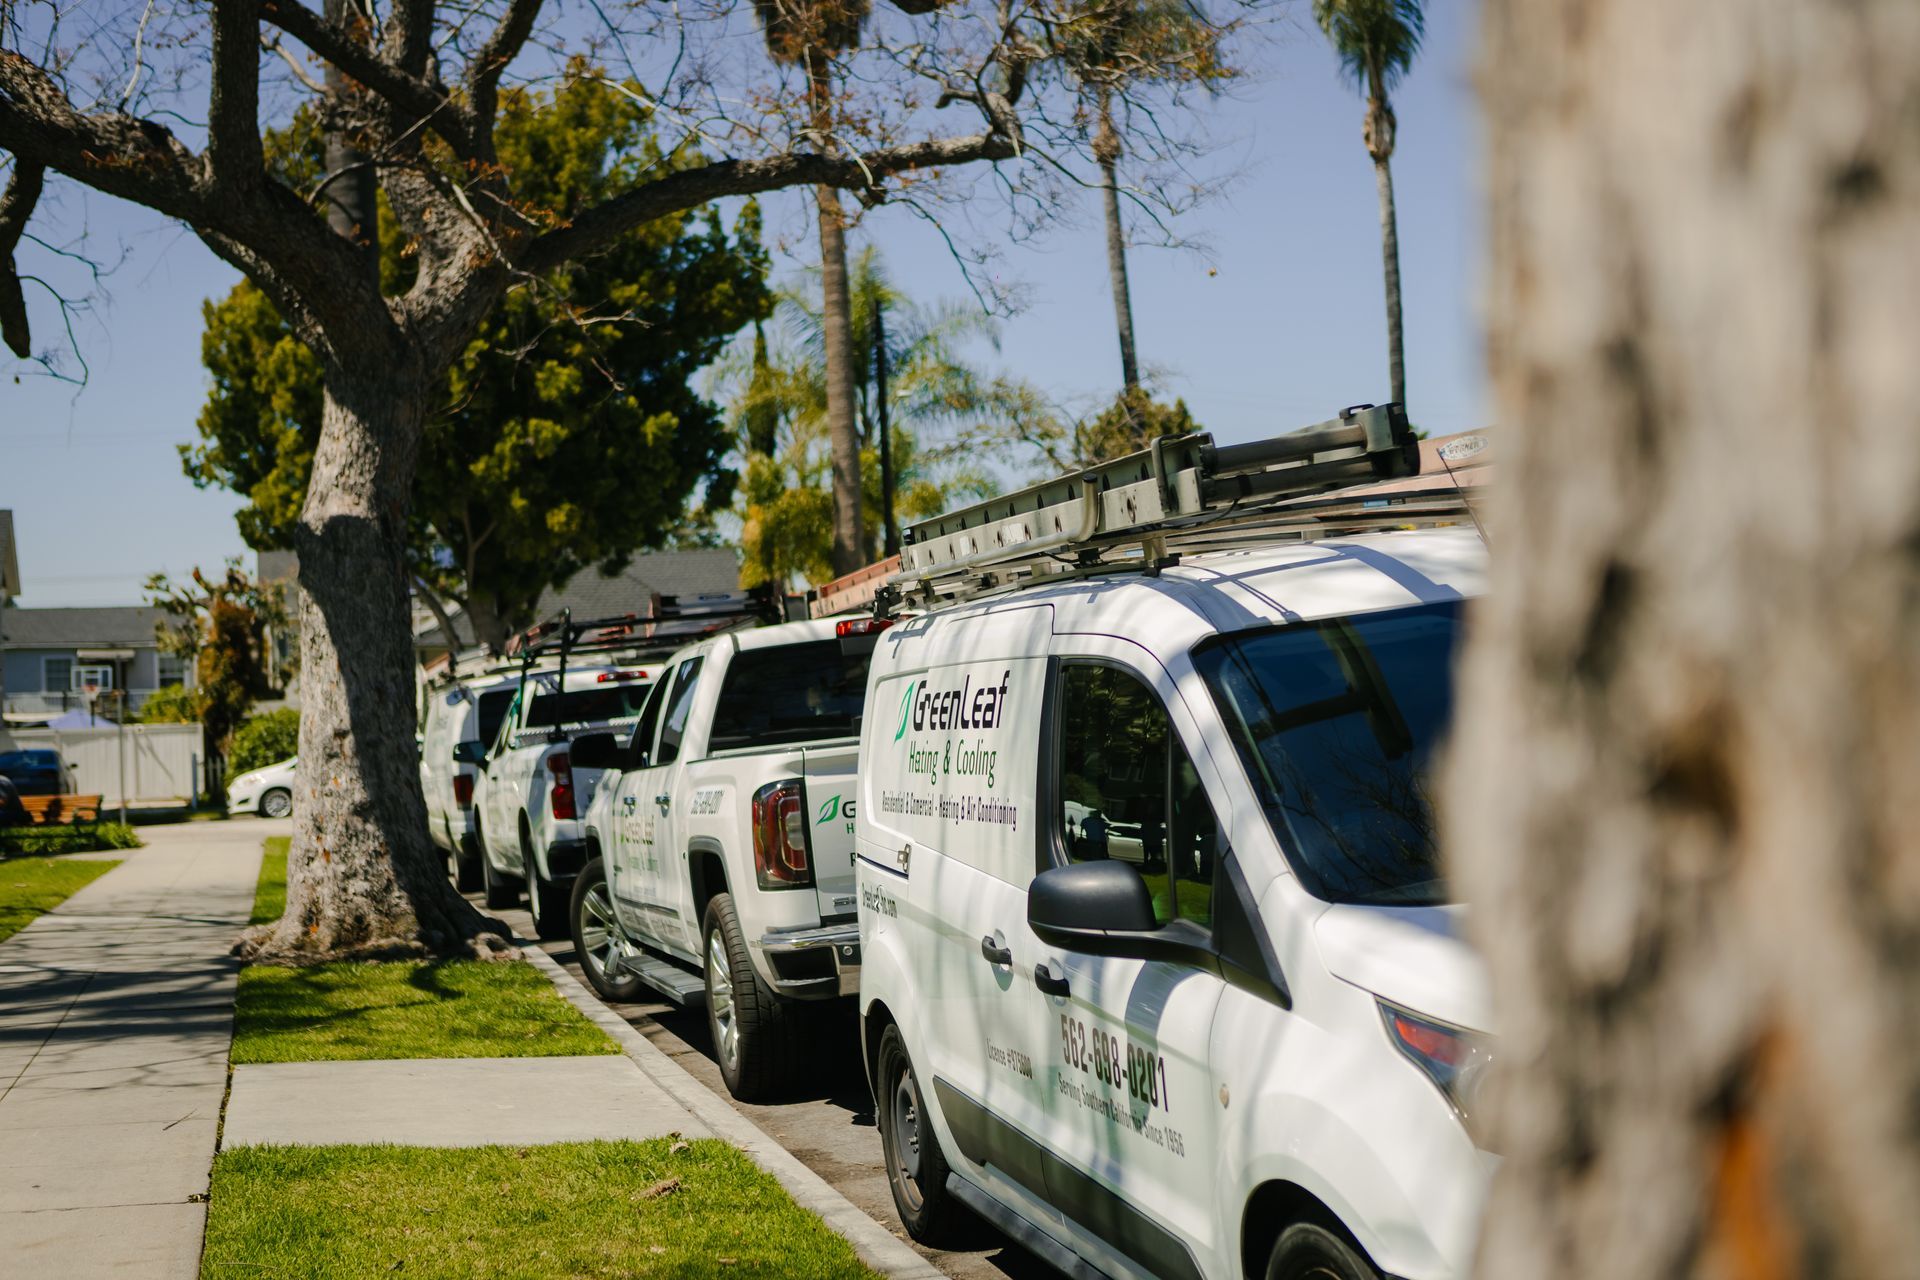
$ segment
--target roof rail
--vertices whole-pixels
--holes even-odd
[[[1431,484],[1405,484],[1420,473],[1420,448],[1400,404],[1352,406],[1333,419],[1254,443],[1219,447],[1207,433],[1156,440],[1148,449],[914,524],[904,531],[901,566],[875,604],[883,610],[900,601],[930,606],[1049,579],[1134,568],[1152,571],[1187,554],[1277,540],[1295,541],[1338,533],[1459,521],[1471,515],[1459,488],[1447,475],[1435,475]]]

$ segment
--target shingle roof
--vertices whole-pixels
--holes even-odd
[[[16,596],[21,593],[17,555],[13,526],[12,510],[0,509],[0,596]]]
[[[700,548],[636,556],[623,573],[609,577],[592,568],[575,575],[562,589],[543,592],[534,616],[545,619],[570,606],[577,618],[599,617],[646,611],[652,594],[679,595],[732,591],[738,589],[739,565],[737,554],[732,548]]]
[[[0,614],[0,648],[152,647],[156,645],[156,626],[164,616],[158,608],[144,606],[81,608],[32,608],[10,607]]]

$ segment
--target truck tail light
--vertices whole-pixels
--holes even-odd
[[[453,794],[458,807],[463,809],[472,807],[474,783],[473,776],[460,774],[453,777]]]
[[[870,635],[876,635],[892,627],[896,620],[891,618],[873,617],[869,616],[842,620],[836,623],[836,636],[841,639]]]
[[[814,878],[809,851],[809,837],[801,782],[797,778],[764,785],[753,795],[751,810],[756,876],[760,889],[774,889],[813,886]]]
[[[575,797],[569,754],[562,752],[557,752],[549,756],[547,766],[551,776],[550,801],[552,815],[555,819],[570,820],[576,818]]]

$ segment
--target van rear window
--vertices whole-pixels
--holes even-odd
[[[736,654],[729,665],[713,719],[709,750],[792,743],[857,735],[864,706],[869,654],[843,654],[837,638],[791,645],[747,650]]]

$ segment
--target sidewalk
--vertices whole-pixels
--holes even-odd
[[[147,848],[124,853],[125,863],[0,945],[0,1254],[19,1275],[189,1277],[197,1274],[206,1209],[204,1201],[226,1079],[236,966],[225,954],[250,914],[263,837],[284,825],[238,821],[144,828]]]

